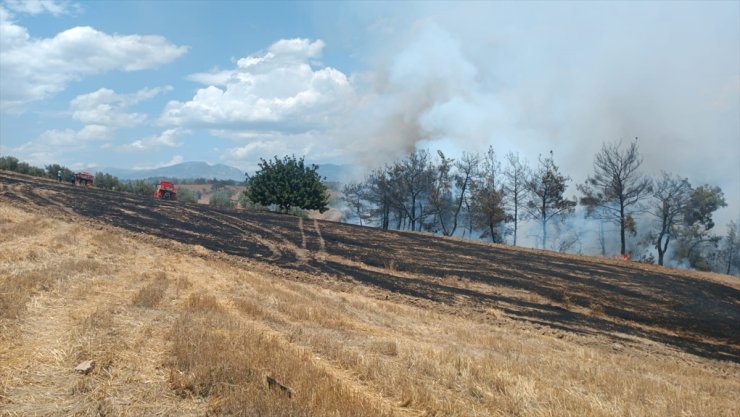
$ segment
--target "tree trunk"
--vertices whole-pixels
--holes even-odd
[[[547,233],[547,218],[543,216],[542,221],[542,228],[543,236],[542,245],[542,249],[546,249]]]
[[[415,231],[416,221],[416,199],[415,195],[412,194],[411,209],[411,213],[410,211],[409,218],[412,232],[413,231]]]
[[[382,226],[383,230],[388,230],[389,228],[390,214],[390,206],[391,205],[386,202],[384,204],[382,218]]]
[[[460,195],[460,199],[456,210],[454,215],[453,222],[453,226],[450,232],[450,236],[453,236],[457,228],[458,221],[458,217],[465,199],[465,193],[467,185],[468,180],[467,176],[461,188]]]
[[[658,244],[656,246],[659,256],[658,260],[658,264],[662,266],[664,265],[664,255],[667,249],[668,243],[668,238],[663,246],[662,241],[662,236],[660,236],[658,240]]]
[[[542,217],[542,226],[543,236],[542,247],[543,251],[546,247],[547,233],[547,227],[546,229],[547,221],[547,202],[546,197],[543,196],[543,199],[540,213]]]
[[[728,247],[728,258],[726,274],[730,275],[733,258],[734,258],[735,246],[733,243],[732,245]]]
[[[472,241],[473,221],[473,217],[470,212],[470,206],[468,201],[465,202],[466,205],[466,209],[468,213],[468,239]]]
[[[670,235],[666,233],[668,232],[666,226],[668,222],[666,215],[664,213],[662,221],[662,227],[658,239],[656,247],[658,251],[659,256],[658,263],[660,266],[664,265],[664,255],[667,251],[667,249],[670,239]],[[663,244],[663,238],[666,237],[666,241]]]
[[[626,255],[625,231],[626,222],[624,210],[624,205],[622,201],[620,201],[620,234],[621,246],[620,255]]]
[[[514,209],[514,231],[513,242],[513,246],[517,246],[517,239],[518,219],[518,205],[516,202],[516,198],[515,196]]]

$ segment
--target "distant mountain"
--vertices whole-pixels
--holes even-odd
[[[108,168],[98,170],[117,177],[122,180],[132,180],[163,177],[181,179],[185,180],[198,178],[226,180],[232,180],[240,182],[245,181],[245,172],[237,168],[222,164],[211,164],[204,162],[185,162],[173,165],[154,169],[139,170],[119,168]],[[347,182],[346,174],[350,171],[350,165],[324,164],[317,164],[319,167],[318,173],[329,182]]]
[[[222,164],[218,164],[212,165],[205,162],[185,162],[169,166],[153,169],[140,170],[113,168],[101,170],[120,179],[129,180],[143,179],[157,177],[162,177],[182,179],[193,179],[198,178],[226,180],[232,180],[240,182],[245,180],[245,173],[240,169]]]
[[[338,182],[342,183],[347,182],[347,175],[350,170],[350,165],[323,164],[316,164],[320,166],[319,167],[318,172],[321,177],[325,177],[327,182]]]

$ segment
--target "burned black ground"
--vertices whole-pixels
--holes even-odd
[[[677,270],[513,248],[437,237],[427,234],[389,231],[264,212],[218,209],[203,205],[161,201],[129,194],[75,186],[1,171],[0,176],[0,200],[20,206],[39,208],[50,215],[76,215],[130,231],[200,246],[227,254],[270,263],[283,268],[312,273],[323,279],[347,280],[405,296],[478,311],[495,308],[516,319],[571,332],[595,334],[617,339],[624,335],[653,340],[702,357],[740,362],[740,292],[733,286]],[[475,284],[487,284],[483,291]]]

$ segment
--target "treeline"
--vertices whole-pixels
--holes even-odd
[[[243,182],[239,182],[231,179],[225,180],[214,178],[209,179],[201,177],[190,179],[161,176],[157,176],[153,177],[148,177],[141,180],[156,183],[163,181],[169,181],[176,185],[180,185],[184,184],[191,185],[211,185],[215,188],[221,188],[227,186],[232,186],[243,185]]]
[[[556,163],[553,152],[541,157],[533,166],[517,154],[507,153],[501,162],[491,146],[486,153],[465,153],[457,160],[447,157],[439,150],[435,155],[426,150],[417,150],[401,159],[370,172],[363,181],[347,184],[342,189],[348,217],[361,224],[388,229],[423,231],[452,236],[486,239],[499,243],[521,244],[523,230],[527,230],[527,237],[535,235],[538,247],[569,252],[596,225],[595,243],[603,256],[608,256],[609,243],[618,243],[621,257],[664,265],[667,261],[701,270],[712,270],[728,274],[740,272],[740,242],[737,223],[730,222],[726,236],[716,235],[712,214],[726,204],[721,187],[706,184],[694,186],[685,178],[667,172],[653,178],[641,172],[642,161],[636,140],[625,147],[620,143],[605,144],[594,158],[594,170],[584,183],[575,186],[581,196],[566,197],[566,190],[571,180]]]
[[[144,180],[121,180],[114,176],[103,172],[95,172],[93,182],[95,187],[113,191],[126,192],[144,196],[152,196],[159,181],[150,179]],[[61,170],[63,181],[74,182],[74,171],[65,166],[54,163],[41,168],[32,166],[26,162],[20,162],[17,158],[10,156],[0,157],[0,169],[12,171],[28,175],[53,179],[58,179],[58,175]],[[197,202],[200,197],[200,193],[184,188],[178,189],[177,197],[179,201],[188,202]]]
[[[20,162],[17,158],[10,156],[6,156],[4,157],[0,157],[0,169],[16,172],[37,177],[57,178],[58,171],[62,170],[65,179],[69,178],[73,173],[73,171],[65,167],[55,164],[48,165],[44,168],[35,167],[26,162]]]
[[[94,183],[96,187],[108,190],[117,191],[128,192],[139,195],[148,196],[154,195],[157,185],[162,180],[156,179],[121,180],[114,176],[103,172],[95,172]],[[190,189],[180,187],[177,190],[177,200],[188,203],[194,203],[198,201],[201,196],[200,192],[190,190]]]

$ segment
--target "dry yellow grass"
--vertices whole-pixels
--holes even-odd
[[[164,296],[169,284],[165,273],[160,271],[153,280],[142,287],[132,300],[132,305],[151,308],[156,306]]]
[[[381,290],[357,287],[309,284],[296,272],[149,237],[137,236],[106,226],[76,222],[72,216],[57,219],[0,204],[0,416],[53,415],[87,415],[402,416],[740,416],[740,365],[701,358],[652,342],[636,339],[618,345],[600,336],[570,333],[511,320],[500,310],[454,312],[408,298],[386,297]],[[86,359],[95,359],[97,367],[87,376],[73,372],[74,366]],[[292,389],[291,396],[265,382],[268,375]]]

